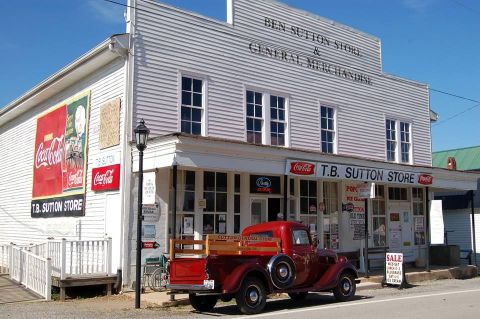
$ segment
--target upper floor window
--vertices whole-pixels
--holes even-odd
[[[287,125],[287,98],[282,96],[271,94],[265,91],[260,91],[246,90],[246,124],[247,142],[257,144],[262,144],[278,146],[287,146],[288,142]]]
[[[324,106],[321,106],[321,148],[322,152],[327,153],[335,153],[335,119],[334,117],[335,113],[333,108]]]
[[[262,144],[263,124],[263,100],[262,93],[251,91],[247,91],[247,114],[246,118],[247,134],[247,142],[258,144]]]
[[[396,125],[395,121],[387,119],[386,122],[386,141],[387,149],[386,147],[387,155],[387,160],[390,161],[395,161],[396,159]]]
[[[182,76],[181,99],[181,132],[196,135],[202,135],[203,102],[203,80]]]
[[[411,163],[412,158],[411,153],[411,124],[407,122],[398,121],[387,119],[386,122],[386,148],[387,160],[390,161],[405,163]]]
[[[401,162],[404,163],[410,163],[411,138],[410,133],[410,123],[400,122],[400,131],[401,153]]]
[[[270,116],[271,122],[270,124],[271,128],[270,132],[271,136],[271,145],[285,146],[285,98],[277,96],[271,95],[270,98]]]

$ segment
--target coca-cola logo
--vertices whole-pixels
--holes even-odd
[[[71,172],[68,177],[68,187],[76,186],[84,184],[83,183],[83,171],[81,170],[76,171],[78,172],[73,173]]]
[[[94,178],[93,184],[96,185],[106,185],[111,184],[113,183],[113,179],[114,169],[109,169],[103,173],[97,172]]]
[[[51,142],[49,148],[44,148],[44,142],[40,143],[36,152],[35,161],[35,168],[38,169],[41,167],[47,166],[57,165],[61,163],[63,158],[63,150],[64,152],[63,143],[63,139],[64,139],[63,135],[60,137],[55,137]]]
[[[313,175],[314,173],[315,168],[315,164],[310,163],[306,162],[293,162],[289,163],[291,164],[290,172],[297,175]]]
[[[418,178],[418,183],[424,185],[431,185],[433,181],[433,176],[426,174],[420,174]]]
[[[256,180],[256,184],[258,188],[270,188],[272,184],[271,180],[267,177],[261,177]]]

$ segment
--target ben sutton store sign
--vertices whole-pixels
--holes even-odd
[[[287,160],[285,173],[288,175],[303,176],[314,176],[318,178],[327,179],[343,180],[392,184],[421,185],[432,185],[433,181],[432,175],[421,173],[377,168],[358,166],[316,162],[311,162],[299,160]]]

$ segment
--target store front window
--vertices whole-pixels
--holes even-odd
[[[325,205],[325,210],[323,216],[323,240],[325,248],[337,250],[339,247],[339,227],[338,223],[339,219],[338,206],[339,201],[338,186],[336,182],[323,182],[323,194]]]
[[[204,208],[202,231],[204,235],[211,234],[226,234],[227,230],[227,173],[211,172],[204,172],[204,197],[206,201],[206,208]]]
[[[386,246],[387,227],[386,226],[386,214],[385,191],[383,185],[375,185],[375,197],[372,201],[372,212],[373,234],[373,247],[382,247]]]
[[[195,184],[196,176],[195,171],[179,170],[177,176],[177,198],[176,229],[177,227],[176,233],[183,239],[193,239],[194,233],[194,221],[195,199]],[[173,190],[170,185],[170,199],[173,200]],[[169,206],[173,208],[173,205]]]
[[[425,212],[424,191],[422,188],[412,188],[412,198],[414,221],[414,239],[415,245],[425,245]]]
[[[317,181],[313,180],[300,180],[300,218],[301,222],[309,227],[311,235],[316,238],[317,232],[317,209],[318,205],[317,192]]]

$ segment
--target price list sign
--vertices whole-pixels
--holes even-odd
[[[386,253],[386,283],[394,285],[401,285],[403,278],[403,253]]]

